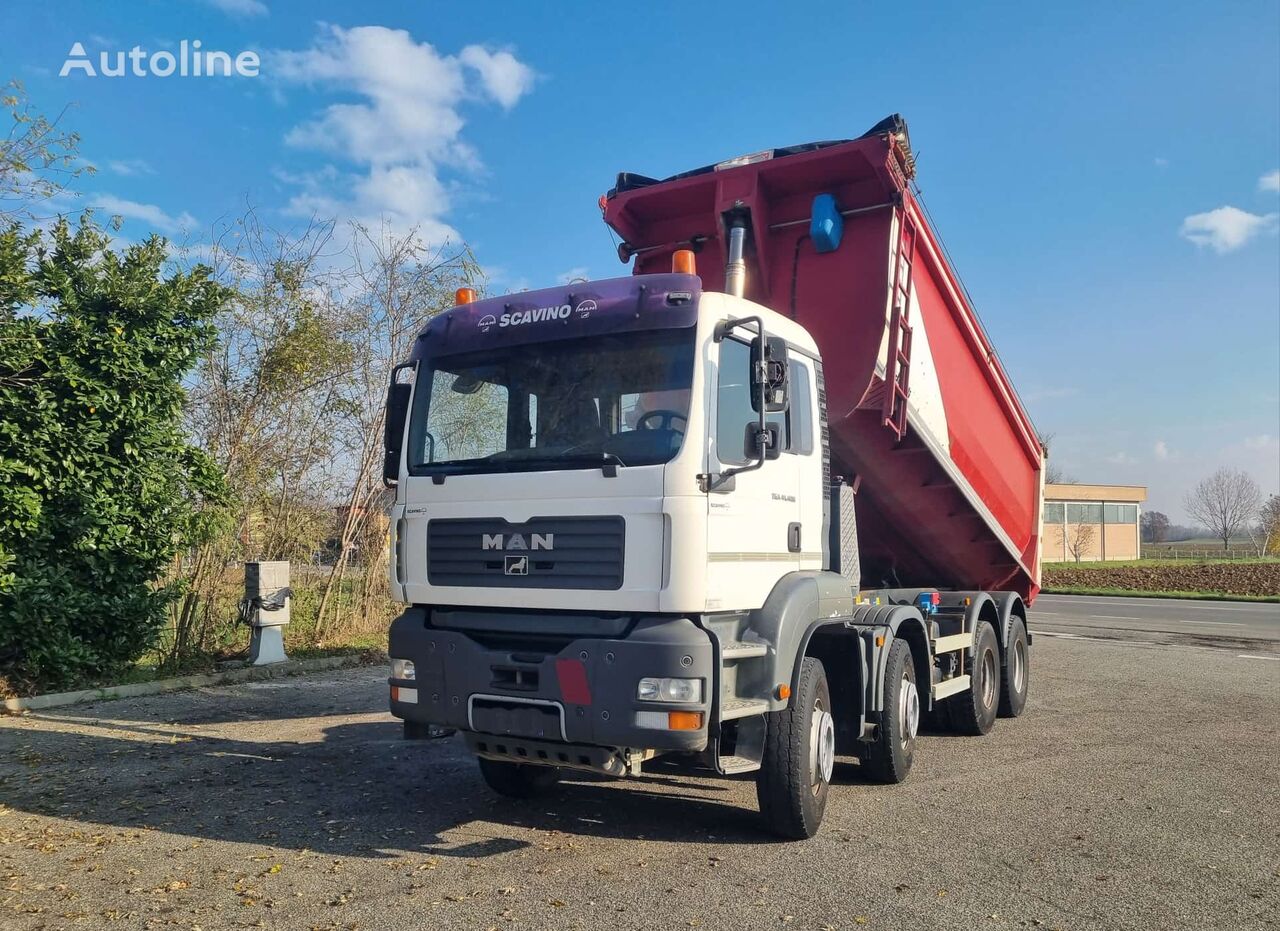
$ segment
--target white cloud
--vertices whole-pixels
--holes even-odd
[[[1266,450],[1280,445],[1280,439],[1267,434],[1258,434],[1260,435],[1246,437],[1244,440],[1244,448],[1251,450]]]
[[[492,52],[478,45],[464,47],[458,58],[464,65],[477,71],[486,92],[505,109],[510,109],[526,94],[532,90],[535,74],[533,70],[518,60],[509,51],[501,50]]]
[[[1280,192],[1280,169],[1276,169],[1261,176],[1258,183],[1259,190],[1266,192]]]
[[[451,207],[449,186],[440,178],[443,167],[476,171],[481,166],[478,155],[460,136],[465,123],[460,111],[467,101],[490,98],[509,110],[530,89],[534,73],[507,51],[492,52],[470,45],[456,56],[442,54],[427,42],[417,42],[407,31],[371,25],[349,29],[328,25],[315,45],[302,51],[278,51],[269,56],[274,73],[286,82],[316,86],[356,96],[358,100],[331,104],[313,119],[293,127],[286,135],[287,144],[326,153],[359,166],[361,174],[340,173],[339,184],[311,180],[293,199],[288,208],[295,213],[318,212],[376,222],[385,219],[399,230],[414,226],[431,242],[460,237],[443,219]]]
[[[168,213],[158,206],[132,201],[107,194],[98,194],[88,196],[88,206],[110,215],[118,215],[128,220],[136,220],[148,225],[158,232],[173,233],[192,229],[199,223],[190,213],[184,212],[175,216]]]
[[[1183,222],[1180,232],[1183,237],[1200,246],[1208,246],[1218,253],[1225,253],[1240,248],[1257,235],[1275,229],[1278,214],[1255,215],[1232,206],[1224,206],[1204,213],[1188,216]]]
[[[1154,444],[1153,451],[1155,458],[1160,461],[1165,461],[1169,459],[1170,455],[1169,447],[1165,441],[1159,440]]]
[[[125,176],[148,175],[155,174],[155,169],[146,161],[142,159],[125,159],[123,160],[112,160],[107,163],[108,167],[113,173]]]
[[[269,11],[267,5],[259,0],[205,0],[205,2],[223,12],[233,16],[242,17],[252,17],[268,15]]]
[[[575,280],[584,279],[589,279],[589,268],[581,266],[577,266],[558,274],[557,281],[561,284],[568,284]]]

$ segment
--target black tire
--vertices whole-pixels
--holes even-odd
[[[916,671],[909,646],[904,640],[895,640],[890,648],[885,675],[884,715],[873,742],[868,745],[862,763],[865,773],[873,780],[885,783],[900,783],[905,779],[912,765],[921,714],[921,705],[916,678]]]
[[[557,784],[561,774],[559,768],[533,765],[488,759],[480,757],[478,761],[481,774],[489,787],[499,794],[515,799],[529,799],[545,793]]]
[[[968,662],[967,670],[971,678],[970,689],[945,700],[945,704],[952,729],[959,733],[974,736],[986,735],[993,727],[998,713],[1000,686],[1000,657],[996,632],[989,621],[980,621],[975,631],[974,648]]]
[[[999,716],[1011,718],[1021,715],[1025,707],[1029,690],[1030,654],[1025,624],[1023,620],[1015,615],[1011,618],[1008,642],[1005,650],[1002,671],[999,711]]]
[[[786,709],[766,714],[766,734],[763,758],[756,782],[759,808],[771,832],[788,839],[807,839],[817,833],[826,807],[835,752],[835,732],[830,693],[823,664],[815,658],[806,657],[802,660],[798,685]]]

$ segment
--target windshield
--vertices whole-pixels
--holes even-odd
[[[607,464],[630,466],[665,463],[677,455],[686,432],[693,363],[693,329],[689,328],[519,345],[423,360],[409,430],[408,464],[411,474],[591,468]]]

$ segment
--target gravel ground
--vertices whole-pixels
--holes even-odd
[[[339,929],[498,928],[1151,928],[1242,929],[1280,926],[1280,831],[1275,800],[1280,774],[1280,661],[1179,646],[1045,638],[1036,639],[1031,704],[1020,720],[1002,720],[988,738],[924,737],[909,781],[895,788],[865,784],[853,762],[839,765],[823,831],[808,843],[780,843],[760,831],[750,779],[696,779],[669,767],[628,782],[575,777],[553,796],[529,804],[490,796],[457,739],[407,744],[385,709],[385,670],[375,667],[80,707],[0,720],[0,928],[302,928]]]

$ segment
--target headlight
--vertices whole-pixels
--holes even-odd
[[[699,703],[702,699],[702,680],[691,678],[667,678],[645,677],[638,682],[637,700],[660,702]]]
[[[404,659],[392,659],[391,664],[391,677],[395,679],[408,680],[414,680],[416,676],[415,666],[413,661]]]

